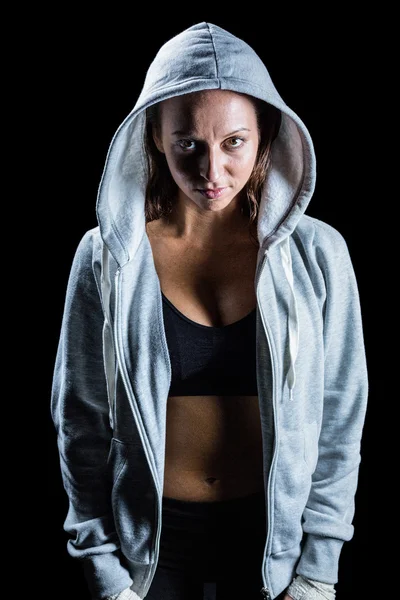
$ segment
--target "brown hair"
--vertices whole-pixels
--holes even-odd
[[[160,119],[159,102],[146,109],[146,119],[144,139],[145,157],[146,155],[149,176],[146,188],[145,209],[146,223],[167,215],[171,213],[177,190],[177,186],[170,173],[165,155],[158,150],[153,139],[153,127],[156,131],[160,131]],[[259,204],[261,199],[262,188],[265,181],[270,160],[271,145],[278,133],[281,120],[281,112],[271,105],[254,97],[250,96],[255,106],[258,124],[260,141],[254,167],[241,196],[241,212],[249,217],[249,227],[251,231],[251,225],[257,221]],[[258,245],[258,240],[252,236],[255,240]]]

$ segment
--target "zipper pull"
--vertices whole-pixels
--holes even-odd
[[[271,600],[270,592],[269,592],[268,588],[262,587],[264,588],[261,588],[260,592],[265,600]]]

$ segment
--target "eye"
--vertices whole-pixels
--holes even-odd
[[[244,139],[240,137],[234,137],[227,140],[227,144],[229,149],[235,149],[239,148],[243,145],[244,141]]]
[[[179,147],[180,147],[184,150],[193,150],[195,147],[195,142],[191,140],[179,140],[178,143]]]

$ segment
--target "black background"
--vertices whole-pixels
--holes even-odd
[[[196,22],[207,20],[227,29],[250,44],[264,61],[281,96],[306,124],[314,141],[317,159],[317,187],[306,213],[328,222],[339,230],[347,241],[359,286],[370,381],[370,396],[362,443],[362,454],[354,520],[355,532],[352,540],[344,544],[340,562],[337,600],[347,600],[360,597],[371,589],[365,581],[373,570],[376,550],[372,541],[374,532],[372,483],[378,475],[373,473],[371,422],[376,429],[376,404],[378,381],[378,353],[375,347],[377,332],[374,298],[377,286],[371,249],[371,232],[376,225],[369,215],[368,206],[372,192],[368,185],[368,166],[359,159],[366,152],[365,139],[358,135],[362,123],[356,107],[363,92],[363,64],[365,53],[345,25],[317,14],[311,22],[305,16],[286,22],[281,15],[261,20],[254,14],[232,20],[191,8],[183,11],[186,17],[167,16],[135,15],[115,10],[112,14],[102,13],[91,20],[66,11],[51,22],[45,56],[49,77],[50,89],[47,101],[50,142],[47,160],[52,165],[53,191],[48,218],[52,223],[46,234],[45,246],[52,248],[51,276],[48,284],[51,298],[46,315],[49,335],[45,368],[45,397],[50,398],[51,380],[59,333],[68,274],[77,244],[86,230],[96,225],[95,205],[97,190],[109,144],[116,129],[133,107],[140,92],[147,69],[161,45],[171,37]],[[68,556],[66,550],[67,537],[62,528],[67,511],[67,499],[62,486],[55,434],[45,400],[45,410],[48,422],[48,500],[46,546],[53,580],[58,589],[51,596],[58,599],[90,600],[79,565]]]

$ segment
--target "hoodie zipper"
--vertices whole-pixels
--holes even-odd
[[[156,511],[155,520],[157,527],[153,538],[152,545],[158,557],[160,535],[161,533],[161,525],[159,500],[161,495],[158,491],[156,483],[157,479],[155,466],[152,460],[152,454],[149,449],[144,429],[142,426],[140,416],[137,410],[131,389],[131,385],[129,379],[126,369],[122,346],[118,329],[119,319],[119,293],[120,287],[119,283],[120,277],[120,269],[118,269],[115,276],[115,280],[117,307],[115,319],[115,333],[117,359],[121,369],[121,374],[124,384],[127,393],[133,409],[135,419],[141,434],[141,439],[148,464],[150,468],[156,490]],[[144,597],[146,596],[150,587],[157,565],[157,559],[151,564],[151,571],[144,589]]]
[[[123,358],[122,344],[120,344],[120,338],[118,330],[118,316],[119,312],[117,309],[115,321],[115,328],[116,350],[118,361],[121,367],[121,374],[127,393],[132,405],[136,422],[142,435],[142,441],[145,455],[151,471],[152,476],[156,487],[156,470],[152,460],[152,455],[148,447],[145,434],[131,391],[131,386]],[[264,586],[260,591],[265,600],[271,600],[270,592],[264,574],[266,570],[266,549],[269,544],[271,526],[271,507],[269,502],[269,498],[271,486],[271,476],[275,460],[275,452],[271,464],[268,485],[267,505],[268,517],[268,528],[262,567],[262,577]],[[157,567],[159,548],[159,544],[161,533],[161,524],[159,499],[161,495],[158,492],[156,506],[156,519],[157,526],[153,540],[152,547],[156,555],[157,559],[152,563],[152,567],[144,589],[144,596],[146,596],[150,587]],[[271,348],[269,330],[262,311],[261,304],[259,303],[260,314],[266,335],[270,351],[272,372],[274,374],[274,366]],[[267,258],[265,253],[258,268],[255,287],[258,296],[258,284]],[[116,288],[116,297],[119,302],[119,289],[120,269],[118,269],[115,276]],[[275,380],[273,376],[273,409],[276,431]]]
[[[266,561],[267,551],[271,534],[272,515],[271,504],[269,500],[271,495],[272,481],[272,477],[274,469],[276,456],[276,451],[274,450],[269,475],[267,489],[267,506],[268,524],[267,535],[264,550],[262,569],[262,574],[263,586],[260,591],[262,597],[266,600],[271,600],[271,594],[266,577]],[[275,370],[272,350],[271,345],[271,335],[263,313],[261,302],[258,302],[261,319],[263,324],[267,339],[270,352],[272,379],[272,399],[275,434],[275,441],[274,448],[276,448],[277,423],[276,412],[276,400],[274,370]],[[256,282],[255,286],[258,299],[258,286],[264,266],[267,260],[266,250],[264,254],[258,269],[256,276]]]

